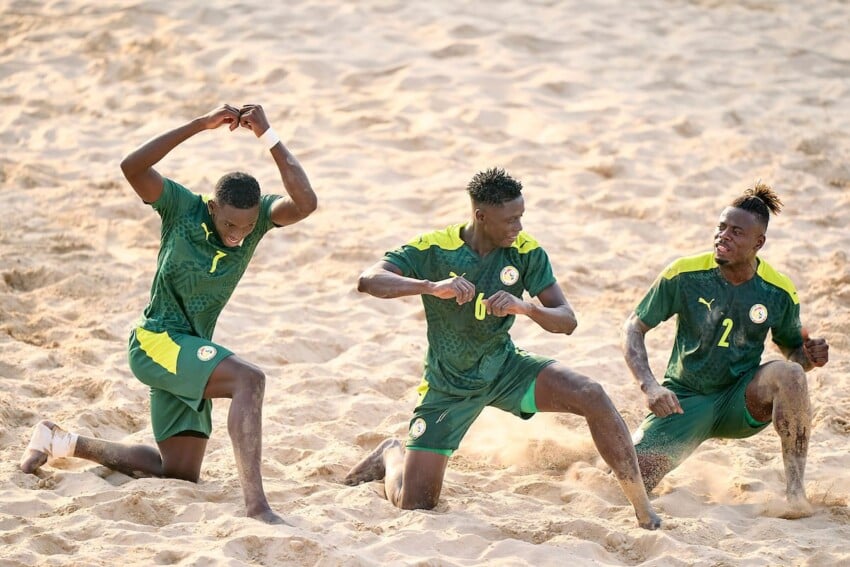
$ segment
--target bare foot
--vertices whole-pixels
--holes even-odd
[[[46,420],[42,420],[33,427],[32,437],[20,460],[20,468],[24,473],[32,474],[52,456],[59,457],[69,456],[73,454],[76,437],[66,432],[53,422]],[[58,434],[58,443],[54,444]],[[58,453],[54,455],[54,451]]]
[[[660,529],[662,523],[660,517],[653,511],[649,509],[647,518],[642,518],[636,514],[638,521],[639,527],[649,530],[655,530]]]
[[[386,471],[384,457],[385,450],[395,447],[401,447],[401,443],[396,439],[386,439],[381,443],[368,455],[350,470],[343,480],[343,483],[350,486],[355,486],[359,484],[376,480],[381,480],[385,477]]]
[[[247,514],[249,517],[271,525],[284,525],[291,526],[291,524],[287,523],[284,519],[269,508],[265,508],[256,513],[251,513]]]
[[[788,507],[780,516],[781,518],[788,519],[797,519],[809,517],[814,514],[814,508],[805,496],[801,494],[797,495],[788,494]]]

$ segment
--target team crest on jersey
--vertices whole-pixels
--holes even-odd
[[[208,361],[215,357],[217,350],[214,346],[206,345],[199,348],[197,352],[197,358],[204,362]]]
[[[767,308],[761,304],[756,304],[751,307],[749,313],[749,317],[753,323],[760,324],[767,320],[768,313]]]
[[[519,278],[519,274],[518,269],[511,265],[508,265],[503,268],[500,273],[500,279],[503,284],[507,286],[511,286],[517,282]]]
[[[426,423],[423,418],[418,418],[410,425],[409,435],[411,439],[417,439],[423,435],[426,429]]]

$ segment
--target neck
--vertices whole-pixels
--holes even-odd
[[[736,265],[720,265],[719,268],[722,276],[730,283],[734,285],[738,285],[746,282],[753,278],[756,273],[758,263],[756,259],[754,258],[748,262]]]
[[[482,235],[474,220],[461,229],[461,237],[468,246],[479,255],[483,257],[497,247]]]

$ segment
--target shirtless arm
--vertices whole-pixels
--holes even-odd
[[[270,215],[271,219],[276,226],[284,226],[293,224],[305,218],[315,211],[317,207],[317,197],[305,172],[298,161],[282,142],[278,141],[269,149],[277,167],[287,196],[277,200],[272,206]],[[240,109],[239,125],[250,130],[259,138],[269,130],[270,124],[261,105],[247,104]]]
[[[403,276],[400,269],[393,264],[382,260],[373,265],[361,274],[358,281],[358,291],[366,293],[381,298],[394,298],[415,295],[432,295],[442,299],[455,298],[458,304],[464,304],[473,298],[475,289],[473,284],[461,276],[457,276],[436,282],[412,278]]]
[[[152,167],[177,146],[192,136],[204,130],[217,128],[224,124],[228,124],[231,131],[238,126],[239,109],[226,104],[200,117],[192,120],[183,125],[168,131],[147,141],[123,158],[120,164],[123,174],[135,191],[145,203],[155,203],[159,198],[163,189],[163,177]]]
[[[645,340],[645,335],[651,329],[633,312],[627,320],[624,326],[623,350],[626,363],[645,395],[649,409],[659,417],[665,417],[673,413],[684,413],[675,394],[659,384],[653,374],[649,364]]]

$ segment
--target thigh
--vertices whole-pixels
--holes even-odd
[[[168,392],[156,389],[151,389],[150,396],[150,411],[152,428],[156,441],[160,442],[184,431],[194,431],[209,437],[211,433],[212,424],[211,420],[212,404],[210,400],[187,401]]]
[[[410,421],[407,448],[441,454],[446,457],[450,456],[459,446],[468,429],[486,405],[486,399],[482,396],[461,397],[434,390],[428,389],[420,393],[420,401]]]
[[[744,397],[747,412],[756,420],[765,423],[771,421],[773,413],[773,402],[778,386],[788,375],[788,363],[784,361],[772,361],[760,366],[755,372],[751,380],[749,380],[744,393]]]
[[[213,398],[232,398],[238,390],[264,384],[264,374],[260,368],[234,355],[230,355],[219,362],[210,374],[203,392],[203,397],[208,399]]]
[[[231,351],[206,339],[192,335],[164,332],[154,332],[138,327],[131,335],[129,345],[129,360],[131,369],[136,377],[151,388],[167,392],[183,400],[189,405],[199,405],[203,397],[203,393],[210,376],[223,360],[232,355]]]
[[[579,415],[584,415],[586,406],[590,397],[598,394],[600,387],[596,382],[585,376],[574,371],[559,363],[554,363],[542,369],[537,378],[535,388],[535,402],[540,412],[567,412]]]
[[[739,382],[719,397],[716,410],[717,416],[711,437],[724,438],[745,438],[756,434],[764,429],[771,421],[772,407],[772,401],[765,405],[758,403],[756,413],[759,417],[758,420],[748,408],[748,399],[755,396],[750,396],[751,388],[758,388],[757,378],[762,369],[768,368],[770,363],[757,371],[755,370],[748,376],[743,377]]]
[[[191,435],[177,435],[157,442],[162,459],[163,475],[169,478],[175,478],[194,482],[198,481],[207,443],[207,438]]]
[[[538,411],[544,411],[537,405],[536,382],[544,371],[556,365],[553,359],[536,355],[518,348],[508,356],[490,391],[488,405],[511,413],[527,420]],[[533,386],[532,396],[526,396]],[[523,403],[527,399],[528,403]]]

